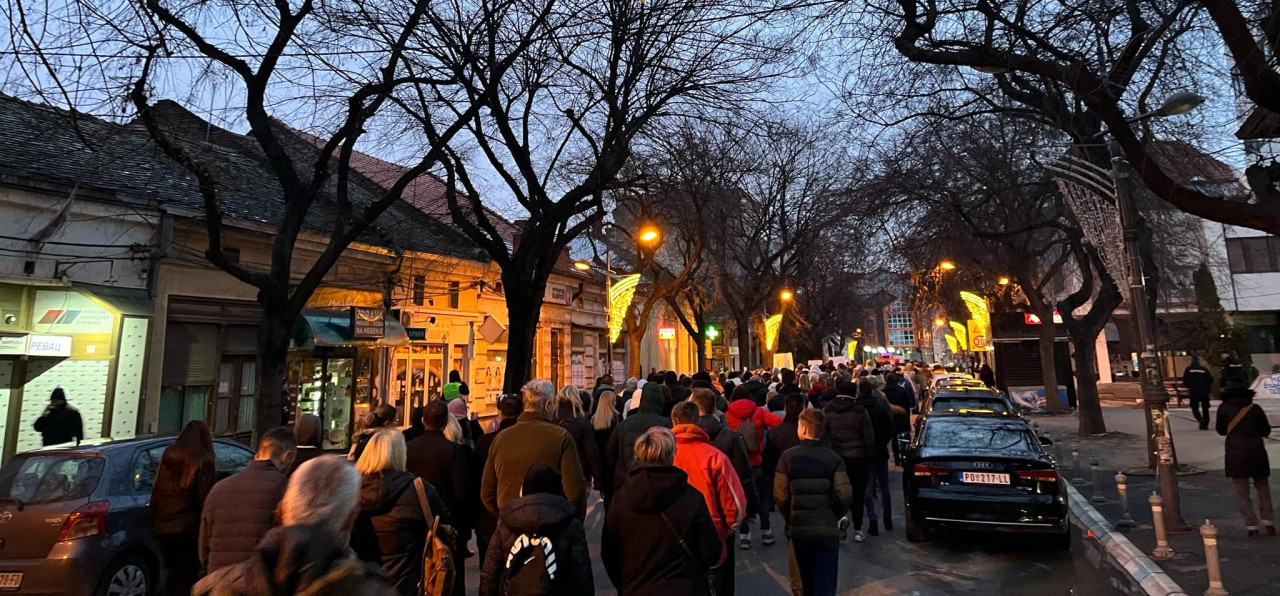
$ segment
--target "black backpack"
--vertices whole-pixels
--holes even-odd
[[[521,534],[515,541],[506,559],[501,579],[502,594],[509,596],[543,595],[552,593],[557,573],[557,566],[554,545],[550,537],[534,534]]]

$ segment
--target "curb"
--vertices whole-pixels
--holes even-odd
[[[1190,596],[1185,591],[1142,551],[1138,548],[1121,533],[1113,531],[1111,524],[1105,517],[1089,504],[1088,499],[1082,495],[1071,484],[1066,484],[1072,522],[1088,532],[1084,538],[1092,540],[1099,544],[1116,566],[1124,571],[1135,585],[1139,586],[1146,596]]]

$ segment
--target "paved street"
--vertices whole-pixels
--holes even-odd
[[[1094,567],[1078,539],[1069,553],[1059,552],[1018,537],[996,536],[983,540],[961,540],[914,545],[907,542],[902,531],[900,502],[896,502],[895,530],[861,544],[847,543],[841,546],[840,594],[864,596],[893,595],[938,596],[965,594],[999,594],[1003,596],[1037,596],[1122,594],[1105,574]],[[788,593],[787,550],[783,540],[770,547],[760,546],[757,533],[755,546],[749,551],[737,551],[737,594],[745,596],[783,595]],[[587,522],[595,568],[597,594],[616,595],[598,558],[602,512],[597,500],[589,512]],[[475,558],[469,560],[468,582],[473,594],[476,590]],[[899,474],[893,472],[891,486],[900,486]],[[781,520],[774,514],[774,527],[781,529]]]

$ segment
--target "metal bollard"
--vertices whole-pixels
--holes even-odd
[[[1125,528],[1131,528],[1136,526],[1135,520],[1133,519],[1129,510],[1129,505],[1127,493],[1127,477],[1121,472],[1117,472],[1115,478],[1122,508],[1122,517],[1117,523],[1118,527]]]
[[[1228,592],[1224,589],[1221,576],[1217,537],[1217,528],[1207,519],[1200,529],[1204,545],[1206,563],[1209,581],[1209,588],[1205,591],[1205,596],[1228,596]]]
[[[1081,474],[1081,468],[1079,462],[1080,451],[1076,446],[1071,449],[1073,476],[1070,483],[1076,486],[1082,486],[1087,483]]]
[[[1156,538],[1156,547],[1152,553],[1152,557],[1158,559],[1163,559],[1172,558],[1175,554],[1168,544],[1167,537],[1164,525],[1163,510],[1163,498],[1154,490],[1149,500],[1153,514],[1153,522]]]
[[[1106,503],[1107,499],[1103,494],[1099,486],[1099,480],[1098,476],[1100,463],[1098,459],[1095,458],[1090,461],[1091,477],[1091,491],[1090,502],[1097,504]]]

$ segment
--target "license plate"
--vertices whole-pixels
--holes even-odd
[[[19,572],[14,573],[0,573],[0,590],[18,590],[21,585],[23,577],[23,573]]]
[[[1010,485],[1010,475],[1002,473],[972,472],[962,472],[962,482],[976,484]]]

